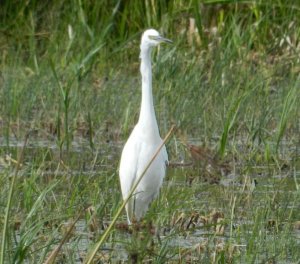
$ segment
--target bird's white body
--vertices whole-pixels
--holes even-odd
[[[162,142],[157,123],[153,104],[152,87],[151,54],[151,48],[163,41],[169,41],[161,37],[158,32],[152,29],[144,32],[140,48],[141,52],[140,56],[141,60],[142,88],[142,99],[139,119],[123,149],[121,158],[119,175],[123,199],[127,198],[134,184],[139,178]],[[164,146],[147,171],[138,185],[133,195],[128,202],[126,206],[127,217],[130,224],[133,219],[139,220],[146,212],[151,202],[158,194],[166,172],[166,164],[168,161],[168,157],[165,146]],[[154,36],[155,39],[149,38]]]

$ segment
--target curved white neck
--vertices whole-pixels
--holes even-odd
[[[151,47],[141,47],[141,51],[140,56],[141,62],[140,69],[142,77],[142,97],[140,114],[138,124],[150,132],[151,130],[152,134],[154,130],[159,135],[157,122],[155,114],[153,102],[152,85],[152,80],[151,57]]]

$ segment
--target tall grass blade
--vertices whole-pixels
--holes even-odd
[[[59,80],[56,69],[55,70],[55,65],[53,61],[51,60],[49,61],[50,67],[51,69],[56,82],[61,92],[63,99],[64,101],[66,96],[65,91],[60,81]]]
[[[55,78],[57,84],[61,92],[63,100],[64,112],[64,128],[65,132],[64,139],[65,141],[61,141],[62,145],[65,142],[67,151],[69,150],[70,142],[69,123],[69,110],[71,98],[70,97],[70,91],[75,78],[71,78],[69,82],[65,85],[62,85],[58,77],[55,67],[54,63],[51,59],[50,61],[50,66],[53,74]]]
[[[239,109],[241,103],[244,98],[245,98],[246,94],[244,94],[238,98],[235,102],[233,102],[228,112],[224,126],[222,136],[220,142],[220,147],[219,152],[222,158],[223,157],[224,157],[226,145],[227,144],[228,136],[235,122]]]
[[[58,181],[48,187],[43,190],[37,198],[31,208],[31,209],[27,215],[26,218],[22,224],[22,226],[25,226],[27,223],[36,212],[38,208],[40,208],[42,205],[48,192],[52,190],[58,183]]]
[[[200,37],[204,47],[207,47],[207,38],[204,33],[202,21],[200,8],[199,3],[199,1],[195,0],[193,1],[194,7],[194,13],[196,24],[198,31],[198,33]]]
[[[299,88],[298,86],[299,82],[297,81],[294,86],[290,89],[285,98],[283,106],[283,111],[282,109],[280,121],[277,129],[278,133],[277,132],[276,147],[276,152],[278,152],[279,145],[286,129],[287,123],[290,117],[290,113],[291,113],[298,98],[298,93],[297,93]]]
[[[39,216],[38,214],[38,210],[42,211],[43,203],[44,205],[46,195],[60,182],[56,181],[48,187],[43,190],[37,198],[31,208],[25,219],[22,223],[20,229],[20,240],[17,244],[15,248],[15,252],[14,256],[13,263],[23,263],[26,259],[27,255],[28,255],[32,245],[35,241],[38,234],[44,226],[44,222],[38,220]]]
[[[12,178],[10,186],[8,198],[6,208],[5,214],[3,231],[2,236],[1,255],[0,258],[0,264],[4,264],[4,259],[6,243],[8,228],[9,216],[12,200],[14,189],[15,181],[17,177],[18,173],[20,169],[20,165],[22,162],[24,153],[30,133],[31,132],[28,132],[25,137],[24,142],[24,144],[17,161],[15,169],[15,172]]]
[[[93,134],[93,125],[90,112],[88,112],[87,120],[88,124],[88,129],[89,143],[92,150],[94,150]]]
[[[72,230],[73,230],[76,224],[82,215],[82,214],[85,209],[83,210],[82,210],[69,228],[65,234],[63,238],[57,247],[51,252],[49,256],[44,263],[45,264],[52,264],[56,263],[55,261],[62,247],[68,240],[72,234]]]
[[[84,263],[87,264],[91,264],[93,259],[95,256],[98,250],[104,242],[114,226],[118,218],[122,212],[125,207],[125,206],[133,194],[138,185],[149,168],[157,156],[164,145],[168,140],[172,134],[175,129],[175,125],[173,125],[165,137],[163,141],[155,153],[142,173],[132,188],[128,196],[123,202],[121,206],[119,208],[117,212],[109,226],[104,233],[100,239],[96,244],[92,250],[90,254],[89,253]]]
[[[100,44],[88,53],[81,61],[78,66],[78,70],[76,71],[80,71],[83,68],[85,68],[87,63],[100,51],[98,50],[101,50],[104,45],[104,43],[100,43]]]

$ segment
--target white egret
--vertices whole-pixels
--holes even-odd
[[[123,149],[120,164],[119,176],[124,201],[128,196],[134,184],[138,179],[146,167],[158,148],[162,143],[155,114],[153,102],[152,85],[151,52],[152,48],[163,42],[171,43],[172,41],[163,37],[154,29],[149,29],[144,32],[141,40],[140,51],[140,57],[141,61],[140,70],[142,77],[142,95],[139,119]],[[145,214],[151,202],[158,194],[166,172],[166,167],[168,160],[167,152],[164,145],[160,152],[146,172],[141,181],[138,185],[133,195],[127,203],[126,208],[128,222],[130,225],[133,219],[138,220]]]

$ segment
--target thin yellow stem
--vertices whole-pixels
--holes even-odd
[[[149,168],[157,156],[164,145],[170,137],[175,129],[175,125],[173,125],[165,137],[163,141],[151,159],[146,167],[143,172],[135,183],[130,192],[128,196],[123,202],[121,206],[119,208],[117,212],[109,226],[104,233],[100,239],[96,244],[90,254],[88,254],[87,259],[83,262],[86,264],[91,264],[93,259],[96,254],[98,250],[104,242],[114,226],[117,220],[125,206],[133,194],[138,185]]]

